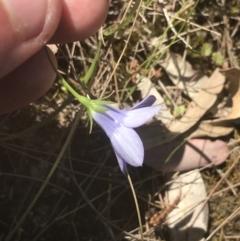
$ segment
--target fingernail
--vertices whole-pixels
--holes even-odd
[[[13,30],[21,39],[21,40],[25,41],[33,38],[39,35],[43,28],[45,21],[45,17],[47,13],[48,7],[48,1],[44,0],[3,0],[3,5],[8,15],[11,26]]]

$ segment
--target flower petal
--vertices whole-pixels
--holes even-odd
[[[106,106],[107,110],[109,111],[105,112],[109,117],[110,118],[116,122],[124,124],[127,127],[131,128],[135,128],[140,126],[144,124],[149,120],[154,117],[154,116],[162,107],[162,105],[157,105],[155,106],[144,107],[138,108],[133,108],[127,111],[125,110],[121,110],[114,108],[110,106]],[[141,106],[143,101],[139,103]],[[154,98],[150,98],[151,101]]]
[[[105,107],[107,108],[107,112],[105,112],[106,115],[114,121],[120,123],[122,123],[123,118],[126,116],[127,112],[128,111],[124,110],[117,109],[113,107],[106,105]]]
[[[140,108],[152,106],[155,101],[156,101],[156,97],[154,95],[150,95],[148,96],[136,105],[129,110],[139,109]]]
[[[116,151],[115,150],[115,154],[117,158],[121,171],[125,174],[126,174],[127,168],[126,161],[125,161],[121,158],[122,157],[118,155]]]
[[[115,108],[108,105],[104,105],[108,110],[109,111],[105,112],[109,117],[110,118],[116,122],[124,124],[127,127],[131,128],[135,128],[140,126],[144,124],[149,120],[161,109],[161,105],[151,106],[155,101],[156,100],[155,96],[151,95],[142,100],[142,101],[138,104],[129,110],[128,111],[124,110],[120,110]]]
[[[143,162],[144,155],[144,151],[142,142],[140,138],[136,132],[133,129],[126,127],[119,123],[109,118],[105,113],[101,113],[93,112],[92,115],[95,121],[101,126],[108,136],[109,137],[117,157],[122,171],[124,170],[124,166],[122,163],[126,162],[133,166],[141,166]]]
[[[118,128],[120,124],[109,117],[106,112],[100,113],[93,111],[92,112],[92,116],[95,121],[100,125],[109,137],[109,139],[111,134]]]
[[[122,122],[125,126],[131,128],[135,128],[140,126],[144,124],[156,115],[156,114],[162,107],[162,105],[157,105],[155,106],[145,107],[137,109],[132,109],[128,111],[127,112],[125,117],[123,117]]]
[[[133,166],[142,166],[143,162],[144,154],[144,150],[142,142],[140,138],[136,132],[133,129],[122,126],[118,127],[110,138],[112,144],[115,151],[124,161]]]

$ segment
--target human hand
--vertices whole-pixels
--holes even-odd
[[[189,140],[179,139],[160,145],[158,145],[150,149],[145,151],[145,164],[160,171],[167,172],[185,171],[198,168],[205,167],[209,167],[216,166],[224,162],[227,158],[229,154],[229,150],[227,145],[224,141],[218,140],[213,141],[208,139],[191,139]]]
[[[0,0],[0,97],[0,114],[6,113],[24,106],[35,100],[44,94],[51,86],[55,78],[55,74],[44,51],[43,47],[47,43],[56,43],[71,42],[84,39],[95,33],[104,22],[107,14],[109,0],[47,0]],[[56,60],[53,54],[50,55],[56,65]]]

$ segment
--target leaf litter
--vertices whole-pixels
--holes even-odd
[[[171,109],[167,107],[163,97],[149,78],[138,76],[138,88],[141,92],[143,98],[148,95],[154,93],[158,99],[158,103],[163,103],[163,111],[156,118],[161,121],[162,125],[151,123],[144,128],[138,130],[147,150],[145,160],[146,164],[164,172],[182,171],[207,166],[211,163],[215,166],[220,164],[226,160],[229,154],[229,150],[226,143],[220,140],[213,141],[199,138],[217,138],[229,135],[234,129],[235,121],[240,118],[240,109],[239,105],[240,97],[240,72],[237,68],[221,71],[217,68],[209,78],[193,70],[190,64],[179,56],[172,53],[167,53],[168,57],[161,66],[162,66],[175,86],[191,99],[185,112],[180,119],[174,118]],[[197,240],[205,240],[204,236],[207,230],[209,220],[207,202],[203,202],[207,195],[204,182],[198,170],[180,174],[177,178],[173,179],[171,185],[166,191],[167,203],[171,204],[178,195],[180,196],[177,204],[166,218],[169,236],[171,241],[178,240],[186,241]],[[227,92],[227,101],[222,98],[224,90]],[[216,113],[212,112],[212,108],[221,106]],[[222,116],[218,113],[229,113]]]

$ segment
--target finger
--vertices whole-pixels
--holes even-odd
[[[43,47],[56,30],[60,20],[62,7],[62,2],[58,0],[42,0],[38,1],[26,0],[0,0],[0,37],[1,35],[0,44],[0,78],[4,76],[24,62],[31,56]]]
[[[97,1],[89,0],[83,0],[79,1],[73,0],[63,0],[62,13],[62,17],[56,32],[50,42],[60,43],[65,42],[71,42],[84,39],[94,34],[101,26],[104,22],[106,18],[108,10],[109,0],[95,0]]]
[[[0,0],[0,22],[4,24],[0,28],[0,78],[6,76],[0,80],[1,94],[0,112],[5,113],[25,105],[41,96],[51,85],[55,75],[51,69],[43,69],[46,78],[42,78],[38,75],[34,76],[35,69],[46,64],[45,62],[41,63],[42,59],[36,60],[37,55],[33,57],[34,61],[30,60],[16,70],[16,72],[7,75],[11,71],[25,61],[43,46],[48,40],[56,28],[60,20],[61,4],[61,0],[45,0],[39,1],[23,0],[20,2],[17,0]],[[68,41],[78,39],[82,39],[96,32],[106,17],[108,5],[108,0],[98,0],[95,5],[89,0],[76,1],[72,0],[65,0],[64,5],[64,11],[61,22],[55,36],[58,41]],[[31,91],[31,87],[38,86],[37,84],[43,83],[40,87]],[[16,93],[16,89],[23,91],[23,95]],[[12,9],[10,4],[20,3]],[[39,66],[33,66],[35,62]],[[27,92],[31,93],[25,96]],[[24,13],[22,8],[26,10]],[[26,85],[28,88],[22,87]],[[32,23],[32,16],[34,20]],[[66,28],[68,30],[66,35]],[[46,58],[41,58],[45,60],[46,62]]]
[[[192,139],[183,144],[183,140],[173,141],[170,143],[159,145],[146,151],[144,163],[158,170],[166,172],[184,171],[199,168],[205,166],[209,164],[218,165],[225,161],[229,153],[226,143],[220,140],[213,141],[202,139]]]
[[[6,113],[27,105],[41,96],[50,88],[56,76],[54,71],[47,57],[46,53],[43,49],[29,59],[23,64],[8,75],[1,79],[0,80],[0,114]],[[55,57],[51,52],[50,54],[51,58],[56,66],[57,65]]]

